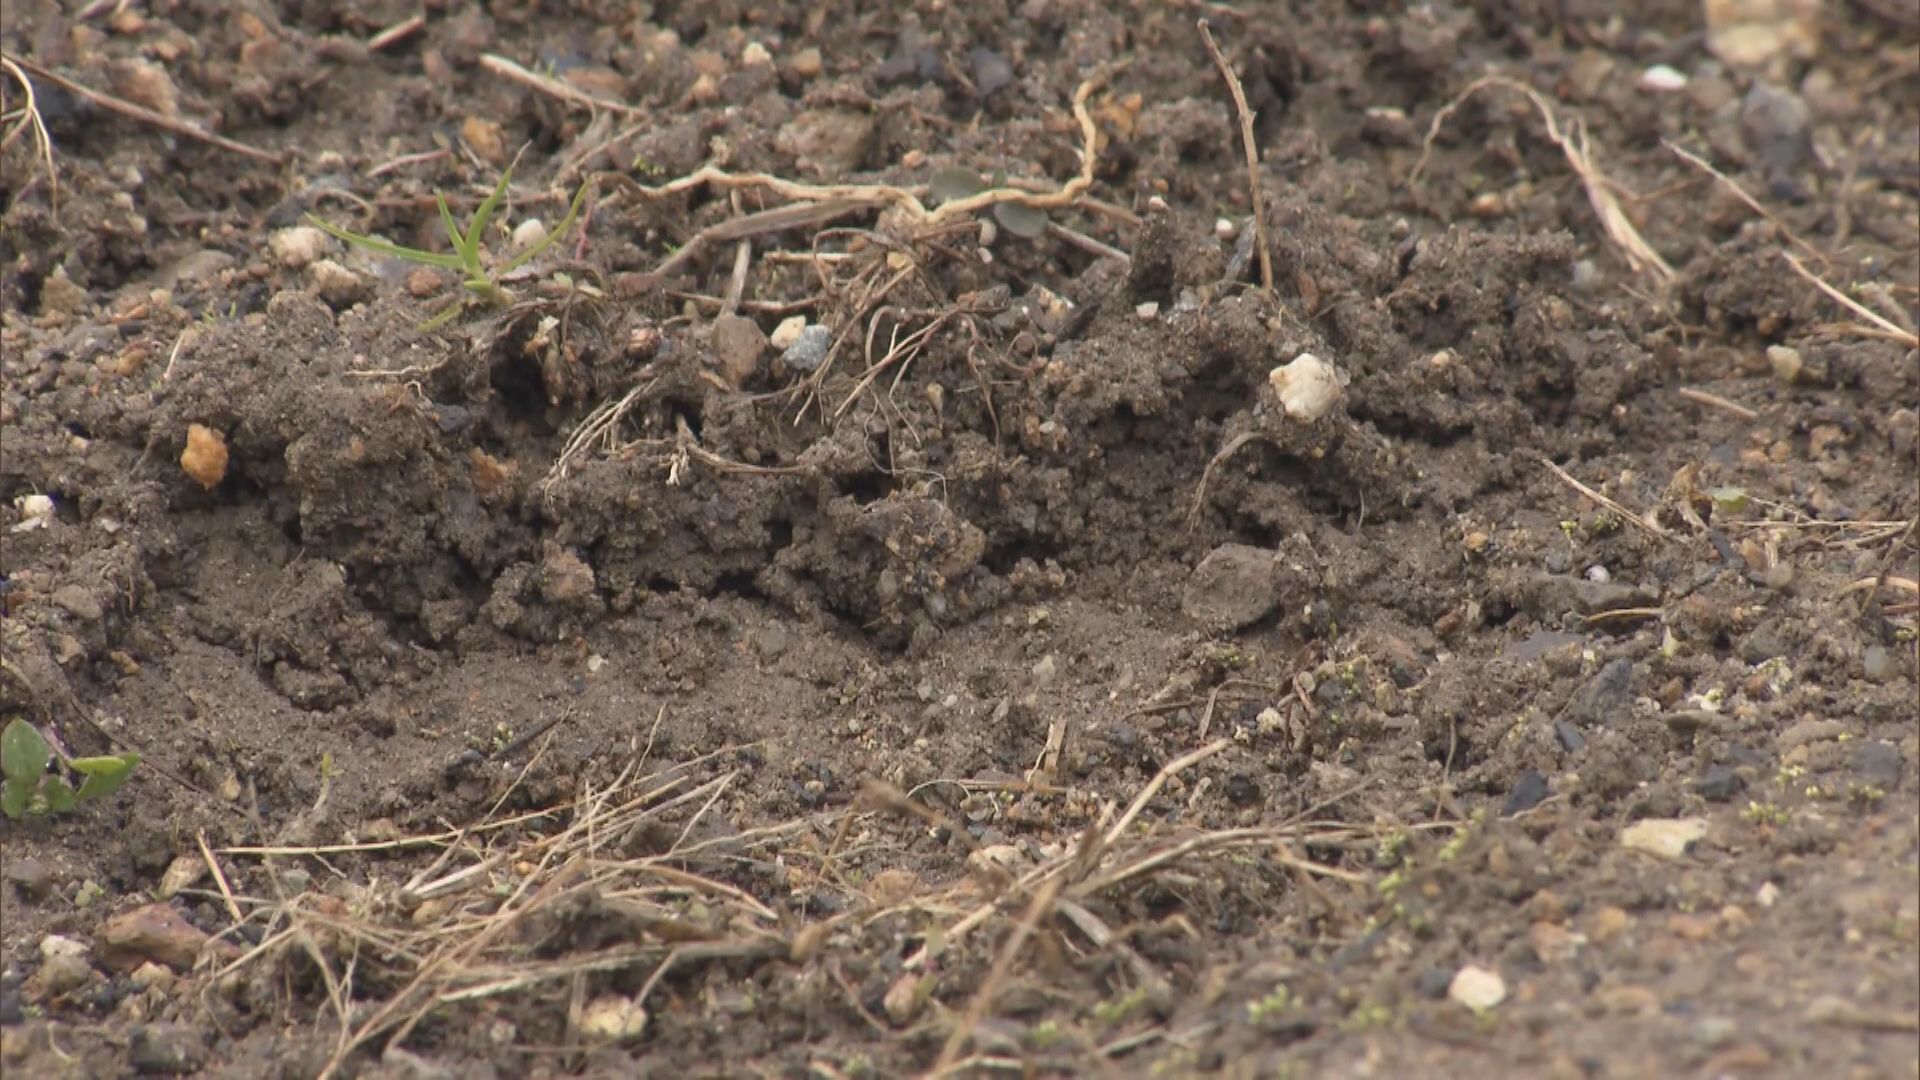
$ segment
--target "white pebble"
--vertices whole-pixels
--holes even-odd
[[[1303,352],[1290,363],[1275,368],[1270,372],[1269,381],[1289,418],[1310,422],[1317,420],[1333,409],[1348,381],[1347,375],[1311,353]]]
[[[516,251],[526,251],[537,245],[547,238],[547,230],[545,224],[536,217],[522,222],[513,229],[511,237],[512,248]]]
[[[12,527],[11,532],[20,533],[45,528],[52,522],[54,514],[54,502],[50,497],[43,494],[30,494],[16,499],[15,504],[21,515],[21,520]]]
[[[1611,578],[1610,573],[1603,565],[1593,564],[1585,572],[1586,579],[1592,582],[1603,584],[1610,582]]]
[[[742,65],[748,67],[766,65],[772,63],[772,56],[765,46],[756,41],[748,43],[742,51]]]
[[[1143,321],[1152,321],[1158,316],[1160,304],[1156,301],[1147,301],[1137,305],[1135,309],[1136,316]]]
[[[1486,1011],[1500,1004],[1506,996],[1508,990],[1500,973],[1471,965],[1460,968],[1448,987],[1448,998],[1476,1012]]]
[[[796,342],[809,323],[805,316],[795,315],[782,320],[769,336],[769,344],[774,348],[784,351]]]
[[[1656,64],[1646,69],[1639,78],[1638,84],[1640,89],[1651,92],[1668,93],[1681,91],[1687,87],[1689,80],[1685,74],[1666,64]]]
[[[269,249],[275,260],[283,267],[290,270],[300,270],[324,256],[333,248],[334,240],[320,228],[304,225],[274,231],[268,238]]]
[[[1234,222],[1227,218],[1223,217],[1216,219],[1214,226],[1214,231],[1217,237],[1222,240],[1231,240],[1237,235],[1238,229]]]

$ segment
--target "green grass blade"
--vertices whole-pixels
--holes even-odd
[[[590,183],[584,183],[574,198],[567,213],[560,223],[540,241],[508,262],[501,273],[509,273],[537,257],[565,235],[577,218],[583,207],[591,187]]]
[[[475,211],[465,238],[465,248],[472,256],[475,271],[479,268],[478,255],[486,228],[506,195],[512,175],[512,166],[508,166],[496,187]]]
[[[453,211],[447,207],[447,196],[434,191],[434,206],[440,207],[440,226],[447,231],[447,244],[453,244],[454,252],[461,252],[461,256],[467,255],[467,233],[461,233],[461,223],[453,220]]]
[[[397,245],[340,228],[312,214],[307,214],[307,221],[348,245],[360,247],[375,253],[409,262],[453,270],[460,270],[465,268],[460,256],[431,252]]]

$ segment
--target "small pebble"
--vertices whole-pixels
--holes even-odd
[[[1497,972],[1468,964],[1453,976],[1446,995],[1452,1000],[1476,1012],[1483,1012],[1499,1005],[1506,998],[1507,990],[1504,980]]]
[[[818,369],[825,361],[832,342],[832,333],[824,325],[812,324],[804,328],[793,343],[783,353],[781,358],[786,367],[797,372],[810,373]]]
[[[1745,788],[1745,779],[1732,767],[1725,764],[1717,764],[1708,767],[1694,784],[1694,789],[1701,797],[1713,802],[1727,802]]]
[[[1867,678],[1876,682],[1888,682],[1895,672],[1891,652],[1883,646],[1875,645],[1865,649],[1862,659],[1862,670]]]
[[[1135,309],[1136,317],[1143,321],[1153,321],[1158,315],[1160,306],[1157,301],[1147,301],[1137,305]]]
[[[773,348],[784,351],[794,345],[809,323],[804,316],[795,315],[782,320],[776,327],[768,339],[769,343]]]
[[[1528,769],[1522,772],[1513,784],[1502,811],[1504,816],[1511,816],[1531,809],[1538,805],[1547,797],[1549,790],[1547,779],[1537,770]]]
[[[336,247],[333,238],[317,227],[303,225],[274,231],[268,238],[269,251],[277,263],[287,270],[301,270],[330,253]]]
[[[1776,378],[1783,383],[1791,384],[1797,380],[1805,365],[1801,353],[1797,349],[1785,346],[1775,345],[1767,347],[1766,354]]]
[[[128,1045],[128,1059],[136,1071],[143,1074],[186,1075],[199,1071],[207,1056],[205,1040],[199,1029],[186,1024],[174,1023],[143,1024],[135,1028]]]
[[[788,71],[798,79],[809,80],[818,77],[824,69],[823,58],[819,49],[814,47],[806,47],[793,54],[788,63]]]
[[[1708,834],[1708,821],[1704,818],[1648,819],[1637,822],[1622,830],[1620,841],[1622,846],[1668,859],[1679,859],[1691,844]]]
[[[1689,80],[1685,74],[1666,64],[1657,64],[1648,68],[1641,74],[1638,84],[1640,89],[1657,93],[1669,93],[1681,91],[1687,87]]]
[[[28,857],[9,860],[5,865],[4,877],[29,898],[37,899],[46,895],[52,886],[52,876],[44,863],[37,859]]]
[[[545,240],[548,234],[546,225],[539,218],[529,218],[515,227],[511,235],[511,246],[514,251],[521,252],[531,249]]]
[[[307,271],[309,280],[315,292],[332,307],[338,309],[347,307],[364,299],[368,292],[367,286],[360,276],[334,260],[323,258],[311,264]]]

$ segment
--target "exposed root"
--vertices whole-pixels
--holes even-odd
[[[1274,292],[1274,280],[1264,207],[1263,189],[1260,182],[1258,149],[1255,137],[1253,116],[1240,81],[1216,42],[1206,19],[1198,20],[1199,30],[1208,51],[1227,84],[1237,111],[1247,167],[1249,190],[1263,291],[1271,297]]]
[[[54,159],[52,142],[40,112],[33,84],[21,67],[10,58],[0,57],[0,67],[20,85],[25,99],[20,108],[0,114],[0,124],[11,124],[4,136],[0,136],[0,151],[10,146],[23,131],[32,130],[36,149],[46,168],[49,186],[49,205],[57,216],[59,191],[57,167]]]
[[[1443,125],[1468,99],[1481,90],[1497,86],[1525,95],[1542,117],[1549,138],[1558,146],[1579,178],[1605,232],[1636,272],[1650,274],[1663,285],[1674,277],[1674,270],[1648,243],[1621,208],[1615,190],[1618,186],[1599,169],[1584,124],[1576,118],[1564,131],[1550,102],[1536,90],[1508,76],[1490,75],[1476,80],[1435,114],[1423,142],[1422,153],[1406,182],[1416,184],[1427,166],[1436,138]]]

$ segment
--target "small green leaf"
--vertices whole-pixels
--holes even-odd
[[[1017,202],[1001,202],[994,205],[994,215],[999,224],[1011,234],[1029,239],[1037,238],[1045,233],[1049,219],[1044,212]]]
[[[1733,486],[1721,486],[1708,489],[1705,493],[1712,501],[1717,511],[1732,514],[1745,509],[1749,505],[1750,496],[1744,488]]]
[[[77,802],[74,790],[65,779],[55,776],[48,779],[44,789],[48,811],[55,814],[62,814],[72,811]]]
[[[139,760],[138,753],[128,752],[121,755],[80,759],[70,763],[84,778],[76,797],[83,801],[102,798],[118,790],[131,775]]]
[[[7,779],[0,788],[0,812],[4,812],[8,818],[17,820],[25,812],[33,791],[33,787]]]
[[[15,718],[0,733],[0,771],[8,780],[32,789],[38,785],[51,758],[51,751],[44,737],[34,726],[22,719]]]
[[[971,170],[955,167],[940,169],[930,180],[930,193],[937,202],[946,202],[966,197],[986,190],[979,175]]]
[[[357,246],[388,257],[415,263],[453,270],[463,269],[465,264],[458,255],[430,252],[419,249],[404,247],[338,227],[311,213],[305,216],[309,223],[351,246]]]
[[[130,751],[120,755],[108,755],[73,759],[67,763],[73,770],[87,776],[117,776],[128,772],[139,762],[139,754]]]

